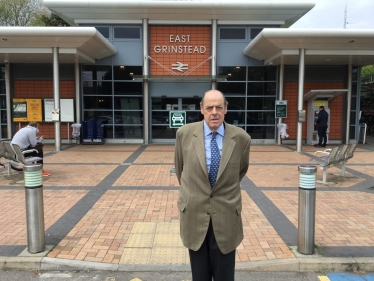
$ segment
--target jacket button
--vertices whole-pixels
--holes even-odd
[[[207,215],[210,215],[209,211],[208,213],[207,211]]]
[[[210,195],[210,198],[213,198],[213,195]]]

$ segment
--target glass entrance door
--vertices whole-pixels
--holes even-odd
[[[151,138],[152,142],[157,143],[168,143],[175,142],[177,128],[169,128],[170,119],[169,121],[169,115],[170,111],[186,111],[186,122],[190,123],[202,120],[203,118],[200,112],[200,105],[201,97],[181,97],[177,98],[173,97],[162,96],[160,97],[151,97],[151,114],[150,118],[151,130]]]

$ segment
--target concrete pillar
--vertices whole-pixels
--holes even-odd
[[[217,75],[217,63],[216,59],[217,55],[217,20],[212,20],[212,41],[211,46],[212,44],[212,48],[211,57],[212,55],[211,64],[211,75],[214,77],[218,76]],[[216,81],[212,81],[212,89],[216,89],[217,88]]]
[[[76,116],[76,123],[81,123],[81,108],[80,89],[80,74],[79,63],[77,59],[75,62],[75,98]]]
[[[144,144],[148,144],[150,143],[150,139],[149,134],[150,128],[149,121],[150,123],[149,113],[150,115],[149,108],[150,99],[149,96],[149,84],[148,80],[144,79],[143,82],[143,89],[144,93],[143,98],[143,120]],[[148,19],[143,19],[143,59],[144,57],[143,64],[143,76],[149,76],[149,64],[148,55],[149,57],[148,48],[149,43],[148,40],[149,36],[148,35]]]
[[[54,108],[56,109],[60,109],[60,103],[59,74],[59,57],[58,59],[59,48],[57,47],[53,47],[53,83],[54,103]],[[59,152],[60,150],[61,152],[61,125],[60,121],[56,121],[54,122],[55,134],[55,151]]]
[[[10,81],[10,63],[7,61],[9,60],[4,60],[5,66],[5,80],[6,100],[6,106],[7,126],[7,138],[11,139],[13,135],[12,132],[12,117],[11,113],[12,111],[11,104],[11,100]]]
[[[346,122],[346,138],[345,143],[348,144],[350,143],[350,123],[351,107],[352,89],[352,62],[350,57],[350,61],[348,67],[348,84],[347,103]]]

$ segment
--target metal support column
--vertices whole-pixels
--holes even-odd
[[[11,101],[10,82],[10,65],[8,61],[9,60],[4,60],[5,64],[5,78],[6,98],[6,106],[7,126],[7,137],[8,139],[12,138],[12,122],[11,111],[12,113],[11,105]]]
[[[54,108],[56,109],[60,109],[60,103],[59,74],[59,57],[58,59],[59,48],[57,47],[53,47],[53,78]],[[60,120],[54,122],[55,134],[55,151],[59,152],[61,149],[61,135],[60,131],[61,125]]]
[[[283,100],[284,92],[284,59],[282,55],[281,57],[280,71],[279,80],[279,100]],[[277,144],[280,145],[281,143],[281,137],[278,128],[277,137]],[[282,122],[282,118],[279,118],[278,120],[278,124],[280,125]],[[279,125],[278,127],[279,129]]]
[[[143,82],[143,89],[144,93],[143,98],[143,120],[144,144],[149,144],[150,140],[149,135],[150,126],[149,125],[150,120],[149,115],[149,105],[150,101],[149,94],[149,84],[148,80],[144,79]],[[148,27],[148,19],[143,19],[143,59],[144,57],[143,64],[143,76],[147,76],[149,75],[148,44],[149,46],[148,40],[149,42]]]
[[[216,60],[217,54],[217,20],[212,20],[212,50],[211,69],[211,73],[214,78],[217,74],[217,64]],[[216,81],[212,81],[212,89],[216,89],[217,88]]]
[[[298,111],[303,109],[304,84],[305,68],[305,49],[300,49],[299,58],[299,69],[298,90]],[[302,150],[302,122],[299,122],[299,120],[297,120],[297,129],[296,146],[297,152],[301,152]]]
[[[80,74],[79,63],[77,59],[75,62],[75,96],[76,114],[76,123],[81,123],[81,112],[80,87]]]
[[[351,107],[352,89],[352,59],[350,56],[350,59],[348,69],[348,87],[347,100],[346,127],[346,142],[344,143],[349,144],[350,142],[350,123]]]

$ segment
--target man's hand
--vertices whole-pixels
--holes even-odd
[[[44,138],[44,136],[41,136],[37,138],[38,143],[39,142],[42,142]]]

